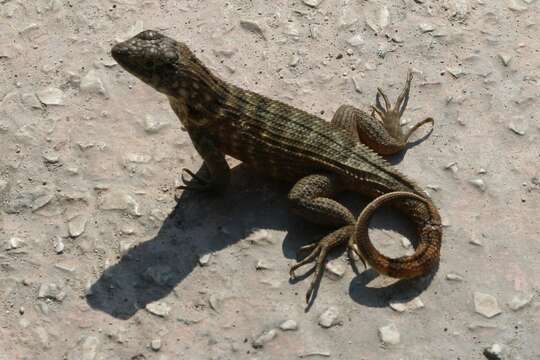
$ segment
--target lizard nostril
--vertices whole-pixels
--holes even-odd
[[[116,59],[120,57],[122,57],[128,54],[128,48],[122,44],[116,44],[111,50],[111,55]]]

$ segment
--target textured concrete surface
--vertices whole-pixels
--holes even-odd
[[[82,0],[0,0],[0,359],[318,359],[540,359],[540,223],[540,84],[540,2],[532,0],[361,1],[357,0],[252,1]],[[176,192],[181,166],[196,170],[202,163],[164,98],[121,69],[109,55],[110,46],[144,29],[156,29],[188,44],[215,73],[235,84],[294,105],[328,119],[344,103],[366,108],[373,103],[377,86],[384,88],[394,100],[401,88],[408,68],[416,74],[404,127],[431,115],[436,122],[433,132],[420,134],[405,155],[390,160],[429,191],[444,217],[445,229],[440,269],[432,278],[403,282],[382,278],[369,270],[355,274],[342,251],[335,251],[314,305],[306,312],[304,298],[310,276],[289,283],[288,272],[299,246],[320,239],[326,232],[287,213],[286,195],[290,185],[273,183],[240,166],[234,167],[232,189],[221,197]],[[398,255],[406,252],[404,237],[412,238],[407,222],[396,212],[379,213],[371,233],[382,251]],[[342,197],[357,210],[362,202],[352,193]]]

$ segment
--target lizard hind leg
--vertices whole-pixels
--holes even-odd
[[[371,107],[372,110],[371,115],[373,116],[377,115],[388,133],[392,137],[402,144],[403,148],[407,144],[409,137],[420,127],[428,123],[434,124],[434,120],[430,117],[423,120],[416,124],[408,131],[404,134],[401,128],[400,120],[407,106],[409,98],[411,84],[413,77],[412,73],[410,70],[407,75],[407,79],[404,87],[401,93],[398,97],[395,104],[392,106],[388,98],[380,87],[377,90],[376,101],[376,105]],[[385,105],[381,104],[381,96]]]
[[[323,271],[324,261],[330,249],[342,243],[346,243],[351,237],[353,230],[353,225],[347,225],[327,235],[316,244],[312,244],[303,247],[299,250],[306,250],[313,249],[309,255],[291,267],[290,272],[290,276],[293,280],[296,277],[295,270],[308,263],[315,262],[313,277],[306,294],[306,303],[309,303],[316,289],[317,284],[319,284]]]

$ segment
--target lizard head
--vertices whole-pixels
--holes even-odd
[[[114,45],[111,51],[112,57],[127,71],[157,90],[167,95],[174,96],[180,85],[180,69],[182,65],[183,57],[189,56],[190,52],[185,45],[174,40],[156,31],[146,30],[127,40]]]

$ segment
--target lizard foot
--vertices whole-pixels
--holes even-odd
[[[182,181],[184,184],[177,187],[179,189],[185,190],[200,191],[208,191],[213,190],[213,186],[212,182],[194,173],[190,169],[184,168],[180,171],[182,172],[181,177]],[[190,176],[191,180],[186,178],[186,174]]]
[[[409,98],[411,83],[413,76],[411,71],[408,71],[406,83],[401,93],[398,97],[394,106],[391,105],[389,100],[381,88],[377,88],[376,105],[371,107],[372,111],[370,115],[374,117],[376,113],[386,129],[392,136],[406,144],[410,136],[420,127],[428,123],[434,124],[434,120],[430,117],[423,120],[416,124],[405,134],[401,131],[400,119],[404,112],[407,106]],[[381,96],[384,102],[384,107],[381,103]]]
[[[306,303],[309,303],[314,293],[324,271],[323,267],[324,265],[324,261],[330,249],[339,244],[344,242],[351,237],[353,226],[351,225],[347,225],[333,232],[326,236],[317,243],[304,246],[299,249],[299,251],[312,250],[309,255],[291,267],[290,272],[290,277],[293,279],[297,278],[294,271],[306,264],[315,261],[313,278],[306,293]]]

